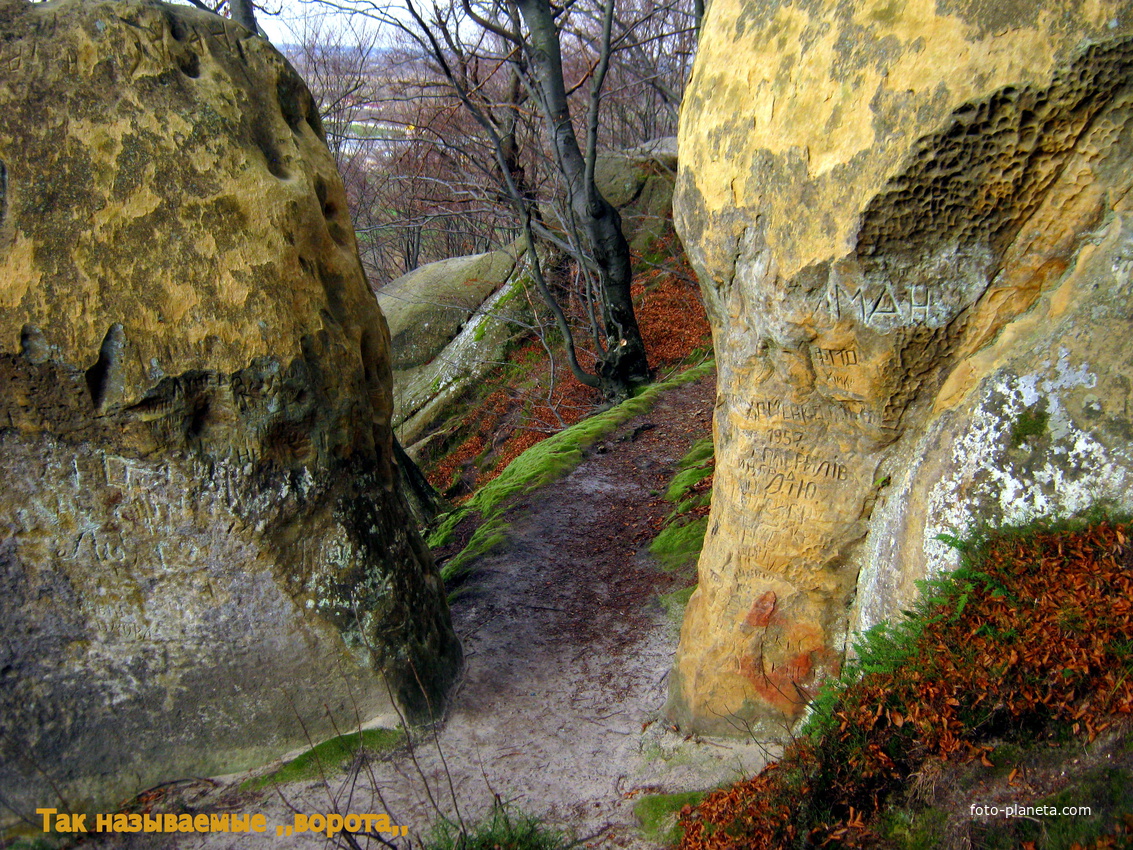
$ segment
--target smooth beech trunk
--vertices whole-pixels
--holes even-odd
[[[548,0],[517,0],[516,5],[527,26],[530,67],[538,84],[549,124],[550,139],[566,183],[572,213],[586,232],[597,268],[601,287],[606,350],[597,367],[601,387],[608,397],[626,397],[633,385],[650,379],[646,351],[634,313],[631,295],[632,274],[629,247],[622,230],[620,214],[599,192],[578,142],[571,118],[563,76],[558,30]]]

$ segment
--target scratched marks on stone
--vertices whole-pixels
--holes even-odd
[[[834,405],[818,400],[799,403],[786,401],[776,397],[751,398],[729,414],[737,426],[745,430],[759,430],[773,423],[788,423],[795,426],[804,426],[839,423],[856,423],[868,426],[880,425],[878,414],[861,404],[840,404]]]
[[[925,283],[907,285],[897,284],[890,280],[865,281],[861,279],[840,278],[833,275],[828,279],[825,298],[828,309],[835,320],[851,319],[873,326],[883,325],[887,328],[899,324],[930,323],[938,311],[939,304],[929,284]]]

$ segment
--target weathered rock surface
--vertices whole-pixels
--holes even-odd
[[[461,328],[491,294],[509,278],[515,268],[517,256],[523,250],[521,242],[507,249],[475,255],[451,258],[421,266],[389,283],[379,291],[378,300],[390,328],[393,370],[402,371],[424,365],[434,360],[455,337]]]
[[[415,456],[423,444],[436,433],[435,428],[460,412],[461,403],[469,389],[500,368],[506,359],[509,344],[532,328],[532,313],[524,275],[518,273],[505,282],[469,315],[452,340],[428,363],[396,371],[393,420],[398,436]]]
[[[453,258],[427,264],[385,285],[377,296],[390,327],[394,389],[392,422],[403,445],[416,455],[414,445],[427,437],[459,401],[466,390],[506,358],[506,346],[518,332],[531,325],[522,292],[523,247],[522,240],[505,249],[482,254]]]
[[[618,210],[622,220],[623,231],[633,250],[643,254],[651,251],[656,240],[672,234],[672,211],[673,193],[678,163],[676,138],[664,137],[631,149],[608,152],[598,155],[595,166],[595,181],[600,192]]]
[[[440,583],[428,552],[411,530],[391,464],[389,331],[362,273],[342,187],[306,87],[270,45],[227,20],[185,7],[132,0],[30,4],[7,0],[0,7],[0,448],[0,797],[5,811],[111,802],[163,779],[236,770],[390,709],[392,697],[417,717],[439,704],[461,661]]]
[[[1133,18],[1126,3],[820,2],[717,0],[710,7],[682,116],[676,222],[705,290],[717,348],[716,479],[698,589],[687,610],[670,701],[670,713],[688,728],[779,736],[800,714],[816,680],[838,668],[848,633],[907,608],[916,580],[955,565],[958,557],[936,535],[1082,509],[1101,500],[1132,506],[1133,351],[1129,338],[1133,227],[1128,197],[1133,171]]]

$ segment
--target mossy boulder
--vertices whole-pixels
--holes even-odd
[[[392,462],[389,336],[362,272],[343,190],[310,94],[292,68],[267,42],[224,18],[187,7],[135,0],[28,3],[6,0],[0,12],[0,384],[0,726],[0,819],[54,805],[66,810],[109,805],[163,780],[239,770],[392,709],[390,695],[415,718],[439,707],[461,661],[439,576],[407,516]]]
[[[452,258],[424,265],[389,283],[378,294],[378,300],[389,324],[393,369],[400,372],[431,363],[454,338],[489,296],[510,278],[522,249],[519,244],[509,248],[488,253]]]

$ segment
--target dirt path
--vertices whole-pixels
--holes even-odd
[[[297,812],[328,812],[332,799],[342,812],[387,812],[419,836],[441,811],[454,817],[454,796],[465,820],[482,816],[496,797],[586,838],[585,847],[652,848],[636,828],[631,808],[642,793],[704,789],[760,767],[764,755],[757,746],[687,740],[667,729],[661,717],[678,628],[657,600],[658,595],[681,586],[676,578],[660,571],[645,549],[671,505],[661,498],[677,463],[696,439],[708,435],[715,381],[711,378],[670,391],[649,413],[626,424],[601,445],[572,474],[511,509],[510,545],[480,560],[471,589],[455,602],[452,615],[466,653],[466,669],[436,744],[418,742],[415,761],[404,754],[373,764],[370,772],[345,781],[286,785],[281,793]],[[213,794],[211,804],[266,813],[269,825],[291,821],[280,795]],[[209,848],[253,846],[254,838],[214,835],[186,837],[176,846]],[[314,846],[309,836],[261,839],[273,847]]]

